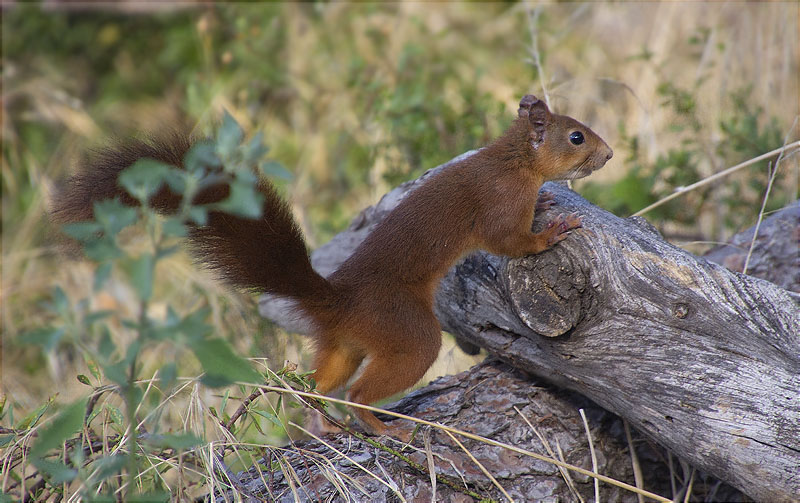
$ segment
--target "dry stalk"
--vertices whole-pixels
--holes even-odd
[[[623,418],[622,420],[627,441],[629,445],[634,478],[637,488],[642,489],[643,487],[643,480],[641,468],[633,441],[630,428],[628,422]],[[644,503],[644,499],[641,494],[637,494],[639,503]]]
[[[795,149],[800,147],[800,141],[796,141],[788,145],[786,145],[726,169],[720,172],[705,178],[688,186],[676,189],[673,193],[634,213],[630,216],[639,216],[672,200],[680,196],[693,190],[706,185],[720,178],[724,177],[741,169],[779,154],[783,155],[784,151],[790,151],[789,155],[795,153]]]
[[[770,174],[767,187],[764,196],[755,227],[753,236],[746,257],[742,273],[747,274],[750,259],[755,246],[759,231],[762,222],[766,204],[774,181],[777,175],[780,164],[783,159],[789,135],[798,123],[798,117],[796,117],[784,140],[783,146],[778,157],[775,162],[774,166],[770,163],[768,170]]]
[[[514,405],[514,409],[532,430],[536,436],[537,436],[547,452],[554,459],[557,457],[544,437],[522,412]],[[568,470],[559,466],[558,468],[568,487],[580,502],[584,503],[583,498],[577,490],[571,477]],[[559,448],[560,460],[564,462],[563,455],[560,451],[560,448],[557,443],[557,448]]]
[[[583,422],[586,434],[588,439],[592,463],[593,471],[596,475],[598,472],[597,459],[590,430],[588,424],[588,422],[583,409],[578,409]],[[599,488],[599,481],[596,477],[594,480],[595,499],[595,503],[600,503]]]
[[[423,439],[425,448],[425,452],[428,466],[431,484],[431,500],[432,502],[436,501],[436,492],[437,486],[435,472],[435,467],[431,444],[431,436],[430,429],[427,429],[423,435]]]
[[[475,458],[472,454],[453,434],[448,431],[444,431],[470,458],[500,491],[507,499],[509,502],[514,503],[513,499],[499,483],[496,479],[483,465],[480,461]]]

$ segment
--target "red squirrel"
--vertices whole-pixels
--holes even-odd
[[[588,127],[569,117],[551,113],[544,102],[528,94],[520,101],[518,117],[502,135],[473,155],[444,168],[403,199],[380,223],[337,270],[326,278],[313,270],[304,240],[286,202],[279,197],[268,180],[260,179],[258,190],[266,197],[261,219],[250,219],[212,211],[205,226],[192,228],[189,238],[202,259],[233,285],[292,299],[301,315],[309,320],[317,343],[314,364],[318,392],[327,394],[346,385],[364,360],[368,361],[362,373],[349,389],[349,400],[367,405],[405,390],[416,383],[436,359],[441,345],[441,330],[433,311],[434,291],[450,267],[465,254],[478,249],[515,258],[538,253],[565,239],[570,231],[582,225],[576,214],[556,217],[542,232],[532,233],[534,211],[554,204],[550,193],[538,193],[546,180],[581,178],[602,167],[613,155],[611,148]],[[117,150],[104,152],[89,168],[71,179],[54,202],[54,218],[62,223],[91,219],[94,201],[117,197],[126,205],[138,204],[116,182],[120,172],[140,158],[152,158],[179,167],[192,141],[178,136],[162,143],[133,142]],[[149,201],[152,206],[167,213],[179,207],[180,197],[165,186]],[[388,427],[367,410],[353,408],[353,412],[371,433],[385,433]],[[229,187],[223,184],[206,189],[194,198],[196,204],[220,201],[229,195]]]

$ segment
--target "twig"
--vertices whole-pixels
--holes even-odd
[[[528,425],[543,445],[548,454],[553,458],[556,458],[555,454],[544,437],[523,413],[515,406],[513,408]],[[580,502],[580,503],[584,503],[583,498],[577,490],[571,477],[568,470],[562,467],[558,467],[559,470],[568,487]],[[556,444],[559,451],[559,459],[564,460],[557,439],[556,440]]]
[[[792,154],[794,153],[793,149],[800,147],[800,141],[796,141],[791,144],[782,146],[782,147],[771,151],[762,155],[736,165],[703,179],[688,186],[679,188],[673,193],[646,207],[632,214],[631,216],[639,216],[676,198],[699,187],[706,185],[716,180],[748,166],[769,158],[788,150],[792,150]]]
[[[668,464],[670,475],[670,479],[671,493],[673,498],[677,498],[677,489],[675,483],[675,477],[676,477],[673,464],[673,457],[671,452],[667,450],[668,460]]]
[[[431,486],[431,501],[436,501],[436,495],[437,487],[435,473],[435,467],[432,450],[430,429],[426,429],[423,435],[423,439],[425,447],[425,452],[429,471]]]
[[[496,479],[483,465],[480,461],[476,459],[468,449],[450,432],[446,431],[445,433],[462,449],[479,468],[501,492],[505,496],[509,502],[514,503],[513,499],[499,483]]]
[[[550,107],[549,95],[545,84],[544,73],[541,63],[540,53],[538,46],[538,31],[536,26],[540,12],[540,6],[537,6],[532,13],[528,3],[526,1],[525,8],[528,21],[528,26],[531,38],[531,46],[530,50],[533,61],[536,67],[545,102]]]
[[[627,421],[628,420],[622,419],[626,437],[629,447],[635,482],[637,487],[641,489],[643,488],[643,484],[641,468],[632,437],[630,427]],[[637,494],[639,503],[644,503],[644,499],[641,494]]]
[[[683,503],[688,503],[691,495],[692,490],[696,472],[696,470],[693,466],[690,477],[684,498]]]
[[[321,438],[308,430],[299,425],[294,425],[299,429],[325,446],[333,452],[347,460],[355,466],[374,478],[376,480],[384,485],[389,489],[394,492],[396,496],[404,500],[402,494],[398,492],[396,487],[391,487],[393,486],[368,469],[360,463]]]
[[[589,443],[591,457],[593,470],[595,474],[598,474],[598,470],[596,454],[594,449],[593,442],[585,413],[583,409],[578,409],[583,422],[585,430]],[[594,480],[595,503],[600,503],[599,488],[599,481],[596,477]]]
[[[777,175],[780,163],[784,156],[786,145],[789,135],[796,125],[799,117],[796,117],[792,125],[784,139],[784,143],[780,153],[774,164],[774,170],[771,164],[769,166],[768,171],[770,175],[767,186],[759,213],[753,236],[744,264],[742,273],[747,275],[747,272],[750,260],[759,232],[760,226],[762,222],[766,204],[774,181]]]

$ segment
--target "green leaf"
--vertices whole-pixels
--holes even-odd
[[[206,225],[208,218],[208,208],[201,206],[194,206],[189,209],[189,217],[192,222],[200,226]]]
[[[111,274],[113,265],[112,262],[104,262],[98,266],[94,273],[93,288],[93,292],[98,292],[101,290]]]
[[[69,299],[63,289],[59,286],[55,286],[53,289],[52,298],[52,304],[54,311],[66,319],[71,313],[71,307]]]
[[[105,377],[120,386],[126,386],[128,377],[127,374],[127,366],[125,361],[118,361],[117,363],[106,365],[101,365]]]
[[[25,417],[16,424],[16,429],[27,429],[35,425],[49,407],[53,403],[55,396],[50,396],[47,401]]]
[[[141,350],[142,342],[140,338],[132,340],[126,349],[125,360],[124,358],[123,363],[127,366],[131,365],[138,357]]]
[[[157,503],[162,502],[166,503],[169,502],[172,495],[168,492],[159,492],[154,491],[150,492],[132,495],[126,495],[126,501],[129,503]]]
[[[40,429],[36,440],[31,449],[31,454],[34,458],[43,456],[51,449],[58,447],[71,435],[81,428],[86,408],[86,399],[82,398],[63,409],[46,427]]]
[[[9,444],[15,437],[15,435],[11,434],[13,435],[4,435],[0,436],[0,448],[2,448]]]
[[[119,176],[118,181],[127,191],[127,192],[142,204],[146,204],[150,197],[161,189],[169,176],[171,167],[168,165],[150,158],[145,158],[137,161],[132,165],[124,170]]]
[[[120,473],[128,460],[127,456],[119,454],[110,456],[102,457],[92,462],[93,477],[92,478],[95,483],[101,482],[109,477]]]
[[[113,423],[121,429],[122,431],[125,427],[124,417],[119,408],[106,404],[105,403],[104,407]]]
[[[104,235],[98,239],[84,243],[84,253],[89,259],[98,262],[104,262],[114,260],[124,256],[124,252],[119,247],[113,238]]]
[[[63,337],[65,335],[66,331],[64,327],[43,327],[21,334],[20,338],[22,343],[41,345],[46,352],[52,352]]]
[[[87,222],[81,222],[66,224],[62,226],[63,232],[69,236],[81,242],[85,242],[97,238],[99,234],[103,230],[102,225],[94,221],[89,221]]]
[[[111,338],[110,330],[107,326],[103,326],[101,329],[100,339],[98,345],[98,353],[107,360],[111,357],[116,350],[116,346]],[[95,377],[100,381],[99,373],[95,374],[96,370],[96,364],[92,361],[93,368],[90,364],[90,370]]]
[[[287,181],[291,181],[294,175],[289,171],[279,162],[273,160],[259,164],[259,169],[263,175],[269,178],[278,178]]]
[[[229,399],[230,394],[230,390],[225,390],[222,400],[220,408],[223,411],[225,411],[227,403]]]
[[[87,376],[83,374],[78,374],[77,379],[79,382],[88,386],[92,386],[91,382]]]
[[[191,172],[199,171],[207,167],[212,168],[220,167],[221,163],[215,152],[215,145],[213,141],[209,140],[204,140],[194,144],[186,154],[183,160],[185,169]]]
[[[263,143],[263,133],[259,130],[246,145],[242,147],[243,157],[243,162],[247,165],[253,165],[262,158],[269,152],[269,148]]]
[[[184,335],[192,341],[204,339],[213,332],[214,328],[205,321],[212,311],[208,307],[204,307],[190,313],[182,319],[173,328]]]
[[[216,151],[220,158],[225,162],[231,162],[236,149],[241,142],[243,137],[243,132],[241,128],[232,116],[226,110],[223,117],[223,121],[217,135],[217,140]]]
[[[257,383],[262,381],[260,374],[253,369],[248,361],[235,354],[230,346],[225,340],[218,338],[211,338],[192,341],[191,348],[200,362],[206,374],[203,382],[213,387],[218,387],[238,381],[253,383]]]
[[[58,485],[75,479],[78,474],[77,470],[66,465],[62,462],[58,461],[52,461],[34,457],[32,463],[41,471],[49,474],[50,478],[49,482],[53,485]]]
[[[230,196],[215,206],[220,210],[226,213],[252,219],[256,219],[261,217],[264,199],[264,195],[257,191],[254,185],[238,178],[230,183]]]
[[[164,176],[164,181],[172,192],[179,195],[184,195],[187,188],[187,178],[192,175],[179,168],[172,166],[167,166],[167,172]]]
[[[136,208],[126,206],[116,199],[108,199],[93,203],[94,209],[95,221],[101,225],[103,231],[108,237],[115,236],[124,228],[135,223],[138,217],[138,213]]]
[[[94,311],[87,314],[84,318],[84,324],[88,327],[99,321],[107,318],[116,312],[112,310],[101,310],[99,311]]]
[[[174,217],[164,219],[162,228],[162,232],[167,236],[174,237],[185,237],[188,233],[187,227],[181,219]]]
[[[256,409],[251,409],[249,412],[256,414],[267,419],[275,425],[280,427],[284,427],[283,423],[280,420],[275,414],[269,412]]]
[[[99,369],[96,363],[91,357],[85,356],[85,361],[88,369],[96,381],[100,382],[101,376]]]
[[[131,284],[135,289],[140,300],[147,301],[151,298],[152,294],[155,259],[152,253],[142,253],[139,257],[130,260],[126,260],[123,264],[129,275]]]
[[[177,366],[175,362],[169,362],[161,367],[159,374],[160,384],[163,393],[172,388],[176,380],[177,374]]]

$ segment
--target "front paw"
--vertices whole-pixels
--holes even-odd
[[[567,215],[559,215],[547,225],[547,227],[544,232],[547,234],[547,246],[552,246],[565,239],[571,230],[582,227],[581,217],[576,213],[572,213]]]
[[[544,191],[539,194],[535,207],[535,211],[548,210],[552,206],[557,204],[554,198],[554,194],[548,191]]]

